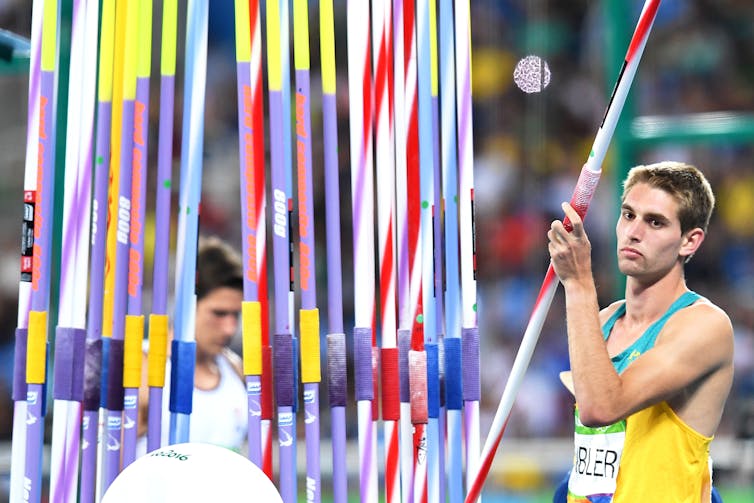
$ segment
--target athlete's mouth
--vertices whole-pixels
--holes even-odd
[[[630,247],[624,247],[620,249],[620,252],[625,255],[632,256],[642,256],[642,253],[637,250],[637,249]]]

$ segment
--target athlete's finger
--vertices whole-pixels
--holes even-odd
[[[562,209],[564,210],[566,218],[569,220],[572,228],[572,235],[575,237],[580,237],[584,235],[583,227],[583,223],[581,218],[573,207],[567,202],[562,202]]]
[[[560,243],[567,239],[568,232],[563,225],[562,221],[556,220],[552,222],[551,227],[547,234],[550,241]]]
[[[559,242],[560,239],[554,227],[547,232],[547,236],[550,244],[554,244],[558,242]]]

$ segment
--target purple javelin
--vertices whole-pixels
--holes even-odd
[[[307,501],[318,503],[321,497],[319,398],[320,368],[319,319],[316,300],[316,269],[312,163],[310,74],[309,53],[308,10],[305,0],[294,0],[294,51],[296,92],[295,97],[296,136],[299,230],[299,271],[301,294],[300,325],[301,355],[301,380],[304,386],[305,431],[306,437],[306,475]]]
[[[29,497],[27,501],[38,502],[41,498],[42,473],[41,469],[44,426],[47,337],[47,314],[49,299],[52,222],[52,211],[54,195],[55,151],[55,138],[56,134],[54,104],[55,64],[45,58],[47,44],[54,44],[57,30],[57,6],[50,7],[46,3],[43,18],[44,27],[42,40],[43,48],[39,118],[39,151],[34,232],[34,257],[32,273],[32,286],[27,349],[27,397],[27,424],[25,474]]]
[[[329,403],[331,410],[331,432],[333,455],[333,495],[335,503],[345,503],[347,499],[347,471],[345,450],[346,446],[346,419],[345,412],[347,391],[346,340],[343,327],[342,278],[341,251],[340,202],[336,91],[334,26],[332,0],[320,1],[320,27],[323,95],[322,99],[325,184],[328,288],[328,313],[327,360]]]
[[[150,323],[149,362],[150,366],[149,379],[149,406],[147,433],[147,452],[160,448],[162,436],[163,393],[165,377],[165,364],[167,349],[167,308],[169,265],[169,245],[172,183],[174,90],[175,86],[175,53],[176,39],[169,36],[175,35],[175,26],[177,22],[177,0],[164,2],[161,56],[161,67],[157,178],[155,213],[155,242],[153,266],[153,302]],[[154,374],[152,372],[152,359],[156,359]],[[164,337],[156,337],[159,329]]]

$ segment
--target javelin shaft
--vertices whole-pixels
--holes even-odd
[[[308,8],[305,0],[294,0],[294,56],[296,91],[295,97],[296,111],[296,141],[297,163],[296,176],[298,184],[298,207],[299,219],[301,304],[303,310],[316,309],[316,263],[315,256],[314,211],[312,165],[310,71],[308,17]]]
[[[269,93],[270,117],[271,183],[272,187],[273,213],[274,298],[275,302],[274,362],[275,388],[278,416],[279,480],[278,485],[283,501],[294,502],[296,497],[295,417],[294,404],[296,400],[295,385],[295,354],[291,318],[293,300],[291,296],[290,215],[288,206],[290,198],[290,147],[290,138],[289,119],[286,114],[287,107],[285,93],[289,92],[288,53],[288,11],[287,2],[281,3],[276,0],[266,0],[267,15],[268,87]]]
[[[463,500],[462,407],[461,307],[459,266],[458,201],[457,150],[456,146],[455,57],[455,40],[453,6],[452,0],[440,0],[439,11],[439,30],[440,52],[439,65],[441,82],[440,97],[442,114],[440,121],[442,154],[441,159],[442,171],[443,211],[445,254],[445,298],[444,307],[446,333],[445,344],[445,397],[447,408],[447,447],[448,451],[447,486],[448,500],[452,503],[459,503]]]
[[[266,0],[267,16],[267,40],[268,82],[270,110],[270,151],[273,218],[273,257],[274,265],[275,333],[290,333],[288,309],[289,300],[288,296],[290,275],[289,271],[288,198],[286,188],[286,170],[284,150],[284,136],[289,133],[283,128],[283,100],[282,89],[283,85],[279,4],[276,0]]]
[[[460,270],[462,313],[462,336],[461,345],[463,376],[463,393],[465,426],[467,482],[470,474],[476,470],[479,450],[479,402],[481,393],[479,365],[480,361],[478,327],[477,323],[476,260],[475,255],[473,149],[472,126],[470,4],[468,0],[455,1],[454,17],[455,41],[457,127],[458,151]]]
[[[272,350],[269,340],[269,318],[267,276],[266,197],[264,126],[261,12],[260,0],[249,1],[250,41],[250,83],[252,87],[252,126],[257,134],[253,134],[254,164],[259,168],[256,172],[256,241],[257,297],[259,301],[261,338],[261,355],[262,359],[261,378],[259,385],[259,395],[255,396],[257,383],[247,383],[247,389],[251,396],[251,400],[260,403],[260,440],[261,468],[272,479],[272,442],[271,425],[273,413],[272,362],[271,358]],[[256,424],[250,423],[248,428],[254,428]]]
[[[404,0],[393,0],[394,52],[394,119],[395,158],[396,256],[396,285],[398,329],[397,333],[399,376],[400,422],[399,445],[402,501],[411,501],[413,497],[413,445],[408,367],[408,353],[410,346],[410,329],[411,325],[409,283],[407,188],[407,136],[406,89],[406,59],[404,19]]]
[[[437,336],[437,346],[430,345],[429,351],[437,354],[428,355],[428,361],[432,364],[428,369],[428,380],[434,386],[428,389],[428,411],[430,416],[437,415],[437,440],[430,439],[431,445],[436,444],[437,461],[430,460],[430,466],[437,468],[431,473],[436,473],[439,481],[431,487],[438,487],[436,496],[439,501],[446,501],[446,482],[445,453],[447,416],[444,392],[445,381],[444,342],[445,327],[444,322],[444,272],[443,267],[442,182],[440,152],[439,82],[437,5],[435,1],[429,1],[429,10],[430,95],[431,99],[433,175],[432,227],[434,263],[433,273],[435,325]],[[430,434],[435,435],[431,429]]]
[[[65,154],[65,187],[64,194],[59,314],[55,342],[55,373],[53,383],[54,406],[51,457],[50,492],[52,500],[75,501],[78,488],[81,404],[83,397],[83,379],[85,346],[86,298],[74,293],[77,285],[86,283],[87,277],[92,147],[96,66],[96,47],[98,7],[97,2],[79,2],[74,4],[72,23],[70,74],[73,81],[82,84],[69,86]]]
[[[112,112],[110,126],[111,163],[108,184],[104,278],[102,324],[102,359],[100,393],[100,412],[97,437],[98,443],[97,461],[96,498],[100,498],[107,487],[107,479],[112,480],[118,472],[121,457],[112,451],[120,451],[121,427],[121,414],[123,401],[122,382],[122,340],[113,343],[117,316],[115,316],[115,302],[117,259],[117,238],[120,182],[125,118],[124,96],[126,42],[127,6],[125,2],[114,2],[114,38],[112,84]],[[114,441],[107,446],[110,435]],[[113,469],[108,465],[116,465]]]
[[[152,26],[153,0],[139,0],[137,12],[137,39],[135,63],[136,69],[136,88],[134,106],[134,120],[132,134],[131,212],[130,221],[127,289],[128,295],[124,337],[124,400],[123,467],[128,466],[136,457],[139,388],[141,384],[141,370],[143,359],[142,341],[144,336],[144,318],[142,308],[143,273],[144,259],[146,198],[148,167],[149,107],[149,83],[151,72]]]
[[[242,247],[244,270],[243,337],[243,362],[247,390],[248,416],[247,434],[250,460],[259,467],[263,467],[262,454],[261,403],[263,362],[262,351],[262,311],[259,296],[259,285],[260,271],[257,256],[260,246],[259,241],[264,242],[264,228],[259,228],[261,202],[264,198],[264,158],[258,153],[259,144],[263,142],[263,132],[257,121],[257,116],[261,114],[261,76],[252,66],[252,50],[253,36],[258,37],[259,15],[259,3],[236,0],[235,6],[239,141],[241,205],[242,211]],[[256,53],[254,59],[258,60],[260,55]],[[253,49],[260,50],[257,44]]]
[[[252,105],[251,106],[253,162],[255,167],[254,213],[255,223],[255,243],[247,242],[249,257],[249,268],[256,267],[256,299],[259,304],[259,323],[255,323],[259,330],[259,335],[254,337],[260,348],[261,368],[256,369],[246,368],[248,375],[253,370],[258,371],[258,376],[247,378],[247,388],[249,408],[249,441],[259,461],[259,465],[271,479],[272,477],[272,436],[271,432],[272,410],[272,349],[269,342],[269,327],[267,281],[266,198],[263,94],[261,15],[260,0],[249,1],[250,59],[249,67]],[[252,411],[256,417],[251,420]],[[251,265],[253,256],[255,264]]]
[[[435,140],[437,132],[433,121],[432,92],[434,76],[433,72],[435,52],[434,21],[434,1],[422,0],[417,3],[417,53],[419,140],[420,162],[420,192],[421,272],[424,330],[424,349],[426,353],[427,365],[425,374],[427,394],[427,458],[426,462],[427,476],[427,497],[429,501],[440,501],[441,478],[440,474],[439,391],[440,387],[439,374],[437,308],[439,307],[437,301],[441,297],[436,290],[435,258],[439,258],[435,251],[434,234],[435,228],[433,215],[436,192],[440,189],[435,186]]]
[[[125,2],[113,2],[113,25],[114,39],[112,77],[111,83],[112,89],[110,131],[110,168],[108,183],[106,229],[102,322],[102,356],[99,433],[98,438],[98,470],[97,489],[100,495],[103,490],[102,483],[106,458],[104,442],[105,435],[102,430],[106,427],[107,406],[110,388],[110,351],[114,326],[114,307],[116,259],[118,212],[118,196],[121,166],[121,157],[123,133],[124,89],[126,18],[127,6]],[[114,358],[116,362],[123,359]],[[117,383],[122,379],[115,379]]]
[[[15,337],[14,358],[14,371],[12,397],[14,404],[11,455],[10,488],[9,496],[11,501],[19,501],[22,497],[25,465],[26,421],[26,353],[28,330],[28,316],[30,304],[33,255],[33,242],[38,143],[39,125],[41,40],[42,32],[42,0],[35,0],[32,5],[31,42],[27,121],[27,137],[24,180],[24,214],[22,226],[21,249],[21,271],[19,285],[18,319]]]
[[[167,314],[169,263],[170,204],[172,181],[172,171],[175,87],[177,12],[178,4],[177,0],[167,0],[163,3],[160,62],[161,71],[160,82],[160,101],[158,141],[157,181],[155,211],[155,241],[153,283],[153,300],[152,313],[160,315]]]
[[[117,198],[116,231],[116,247],[113,304],[113,315],[112,336],[108,361],[107,424],[105,469],[102,489],[106,491],[121,469],[121,452],[127,461],[129,456],[125,451],[121,442],[123,432],[124,390],[124,350],[126,334],[126,315],[128,311],[131,219],[134,203],[131,192],[132,187],[135,103],[136,98],[138,21],[138,3],[131,2],[125,9],[125,18],[117,20],[125,24],[123,68],[122,76],[123,100],[120,146],[120,165]]]
[[[325,171],[327,250],[328,292],[328,318],[331,333],[343,333],[342,266],[340,248],[341,237],[340,226],[339,182],[337,120],[335,47],[333,9],[332,0],[320,0],[320,40],[322,68],[323,108],[324,164]]]
[[[94,168],[94,185],[91,220],[91,253],[89,284],[90,293],[89,300],[85,363],[84,394],[84,411],[82,426],[81,477],[80,500],[84,503],[95,501],[99,417],[103,349],[103,312],[104,278],[107,232],[107,199],[110,168],[110,136],[112,111],[115,5],[114,1],[103,2],[100,21],[98,91],[95,157]]]
[[[327,237],[328,305],[328,315],[329,331],[327,337],[328,398],[331,411],[331,427],[333,458],[333,498],[335,503],[345,503],[347,499],[347,469],[345,452],[346,438],[345,410],[347,393],[346,342],[343,330],[342,281],[340,214],[340,198],[338,156],[334,23],[332,0],[320,0],[320,36],[323,100],[323,136],[324,152],[326,232]]]
[[[410,415],[413,428],[413,500],[417,503],[424,503],[427,499],[427,432],[426,428],[428,420],[427,397],[427,360],[424,345],[423,278],[422,263],[423,237],[421,231],[421,145],[419,137],[419,121],[416,12],[414,2],[403,2],[404,64],[405,92],[404,111],[406,142],[406,177],[407,185],[406,198],[409,292],[409,306],[411,334],[408,356],[408,373],[410,397]]]
[[[312,161],[311,123],[310,59],[307,0],[294,0],[293,20],[294,24],[294,48],[296,124],[296,136],[299,230],[299,277],[301,293],[300,326],[301,349],[300,353],[301,381],[304,386],[305,429],[306,439],[306,485],[307,502],[319,502],[321,498],[319,398],[320,368],[319,321],[316,295],[316,269]]]
[[[148,169],[149,109],[150,92],[149,85],[151,72],[152,26],[152,0],[139,0],[137,28],[136,83],[134,110],[134,125],[132,133],[133,148],[131,206],[131,227],[129,237],[130,249],[128,303],[127,310],[129,315],[142,315],[142,300],[144,253],[144,236],[146,205],[146,185]]]
[[[442,224],[441,208],[442,194],[442,183],[440,149],[440,119],[439,112],[440,108],[439,97],[438,29],[437,6],[434,1],[430,1],[428,18],[429,46],[430,101],[432,130],[432,165],[433,200],[428,202],[432,207],[432,228],[434,259],[434,273],[433,284],[435,292],[435,330],[439,345],[445,332],[444,323],[443,273]],[[440,500],[444,500],[444,495],[440,493]]]
[[[382,336],[382,349],[380,355],[382,367],[382,413],[384,422],[385,452],[385,498],[388,503],[401,501],[400,484],[399,441],[400,398],[398,365],[399,357],[397,348],[395,246],[394,238],[395,222],[395,171],[394,164],[392,99],[393,45],[391,1],[386,0],[372,2],[372,57],[374,77],[374,98],[375,162],[379,168],[376,173],[378,218],[377,218],[379,261],[380,327]]]
[[[635,31],[631,41],[602,123],[598,131],[588,159],[582,170],[572,198],[571,203],[583,219],[587,210],[601,173],[601,166],[635,74],[661,0],[646,0]],[[505,429],[514,400],[524,376],[558,283],[554,270],[550,264],[516,358],[490,430],[482,455],[479,469],[469,490],[466,501],[472,502],[480,492]]]
[[[357,0],[348,0],[347,5],[347,39],[349,95],[351,183],[353,214],[354,278],[354,349],[355,377],[358,423],[360,497],[363,502],[376,502],[378,495],[377,456],[374,448],[376,435],[374,429],[372,403],[374,399],[374,386],[372,362],[372,354],[375,281],[374,273],[373,200],[372,103],[372,81],[370,59],[370,16],[368,4]]]
[[[390,3],[384,0],[372,2],[372,42],[374,77],[374,96],[375,162],[378,167],[376,179],[377,192],[379,251],[380,266],[379,270],[380,302],[380,323],[384,348],[396,348],[395,256],[393,235],[394,231],[394,208],[395,204],[394,187],[394,155],[392,145],[391,88],[389,84],[392,73],[392,26]]]
[[[168,320],[167,311],[169,267],[169,241],[171,222],[171,212],[174,110],[177,16],[177,0],[168,0],[163,3],[160,63],[160,102],[157,156],[157,178],[155,212],[155,241],[153,265],[153,296],[152,313],[149,319],[148,378],[149,391],[147,437],[147,453],[159,448],[163,445],[162,436],[163,396],[167,355]]]
[[[33,263],[27,347],[26,372],[27,396],[25,478],[28,501],[38,502],[41,498],[45,395],[47,339],[47,314],[50,291],[50,271],[52,236],[52,213],[54,194],[56,127],[54,105],[54,92],[57,54],[56,45],[58,22],[57,2],[47,0],[44,5],[42,41],[39,119],[37,188],[36,193],[36,211],[34,225],[34,259]]]
[[[192,406],[195,358],[195,321],[196,299],[195,284],[198,234],[198,218],[201,194],[204,123],[204,106],[206,83],[208,16],[209,0],[194,0],[188,2],[187,10],[184,90],[183,125],[181,157],[181,170],[176,270],[176,303],[174,323],[175,333],[171,354],[171,379],[170,402],[171,421],[170,444],[189,441],[189,423]]]

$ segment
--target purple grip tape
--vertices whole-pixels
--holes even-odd
[[[294,375],[294,368],[293,337],[289,334],[275,334],[273,352],[275,383],[275,395],[278,407],[293,407],[295,398]]]
[[[462,328],[462,335],[463,399],[466,401],[479,401],[481,396],[480,373],[480,364],[479,333],[478,328]]]
[[[25,328],[16,328],[15,335],[14,364],[12,398],[15,401],[25,401],[27,396],[26,369],[27,347],[28,330]]]
[[[98,411],[100,403],[101,381],[102,355],[102,339],[86,340],[84,372],[83,381],[84,387],[83,394],[84,410],[89,411]]]
[[[397,334],[399,353],[400,394],[400,401],[404,403],[410,402],[410,392],[408,362],[408,354],[410,349],[411,337],[410,330],[406,329],[399,329]]]
[[[346,343],[345,334],[327,334],[327,359],[328,381],[329,405],[332,409],[332,407],[346,406],[347,391],[347,373],[346,350]]]
[[[65,327],[56,327],[56,334],[54,360],[54,371],[53,398],[62,400],[83,401],[83,387],[84,363],[86,331],[82,329]]]
[[[109,350],[108,366],[106,408],[111,411],[122,411],[124,407],[123,367],[124,353],[124,341],[111,338]]]
[[[370,400],[374,399],[373,373],[372,362],[372,330],[369,328],[359,327],[355,327],[353,331],[354,347],[355,389],[356,401]]]

